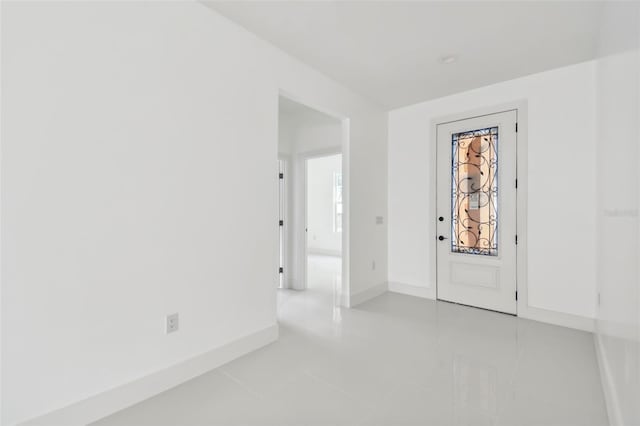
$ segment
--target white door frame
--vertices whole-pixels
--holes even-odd
[[[293,94],[280,88],[275,99],[276,105],[279,97],[283,97],[316,110],[334,118],[341,122],[341,143],[339,148],[336,153],[342,153],[343,214],[342,233],[342,294],[340,297],[341,305],[347,308],[351,306],[350,283],[350,256],[349,252],[350,242],[350,152],[350,118],[339,113],[328,109],[309,100],[304,97]],[[304,265],[301,271],[304,281],[304,288],[306,288],[306,253],[304,253]],[[304,216],[306,222],[306,196],[305,194],[304,207],[305,211]],[[305,234],[304,250],[306,250],[306,232]],[[276,126],[276,140],[278,140],[277,130],[279,126]],[[306,195],[306,180],[304,183],[304,190]],[[305,155],[314,154],[313,152],[303,154]],[[306,179],[306,170],[304,170],[305,181]],[[296,166],[292,165],[291,169]]]
[[[278,218],[283,220],[282,231],[282,247],[279,249],[282,250],[283,256],[282,266],[283,268],[282,278],[283,288],[288,288],[288,272],[290,264],[290,260],[288,256],[289,250],[289,243],[288,238],[290,230],[289,221],[290,217],[289,213],[290,209],[289,201],[290,197],[289,171],[291,166],[291,157],[287,154],[278,152],[278,162],[282,161],[284,165],[283,171],[284,175],[284,192],[278,195],[283,197],[278,201],[283,205],[278,207],[283,209],[282,218]],[[280,179],[278,182],[279,188],[281,184]]]
[[[518,127],[516,136],[517,144],[517,156],[516,163],[518,188],[516,193],[517,219],[516,229],[518,240],[516,247],[516,258],[517,278],[516,287],[518,296],[516,304],[517,316],[528,316],[527,250],[528,239],[527,232],[528,152],[527,142],[528,130],[528,109],[526,100],[520,100],[511,102],[443,116],[431,120],[431,142],[429,150],[430,177],[432,183],[429,187],[429,198],[432,208],[433,217],[429,224],[429,235],[433,242],[432,250],[429,261],[431,273],[431,280],[434,284],[433,298],[437,300],[437,237],[436,225],[437,209],[437,127],[442,124],[514,110],[517,112],[517,119]]]

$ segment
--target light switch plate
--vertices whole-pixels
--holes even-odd
[[[178,331],[179,327],[179,315],[178,313],[174,313],[166,316],[165,333],[167,334]]]

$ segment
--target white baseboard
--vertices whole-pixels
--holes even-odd
[[[595,332],[595,320],[592,318],[585,317],[554,311],[529,306],[524,308],[518,305],[518,317],[546,323],[580,330],[590,332]]]
[[[594,332],[595,328],[595,321],[593,318],[583,317],[575,315],[528,306],[518,305],[518,317],[546,323],[580,330],[590,332]],[[435,287],[428,287],[416,286],[403,283],[390,281],[388,284],[388,291],[418,297],[434,300],[437,299]]]
[[[622,417],[620,409],[619,400],[616,389],[614,385],[613,380],[609,366],[599,334],[595,332],[594,337],[594,342],[604,395],[609,422],[609,426],[623,426]]]
[[[284,288],[286,289],[297,290],[301,290],[303,289],[303,285],[301,281],[301,280],[296,279],[292,278],[286,278],[284,284]]]
[[[278,336],[278,325],[274,324],[270,326],[239,338],[226,344],[172,366],[126,384],[80,401],[71,405],[36,418],[21,423],[17,426],[84,426],[149,398],[214,369],[239,357],[277,340]]]
[[[388,291],[387,283],[384,282],[353,294],[351,294],[350,301],[350,307],[354,307],[369,300],[378,296]]]
[[[429,287],[416,286],[398,282],[388,282],[388,291],[403,294],[418,297],[434,300],[436,299],[435,288]]]

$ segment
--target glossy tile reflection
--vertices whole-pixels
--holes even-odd
[[[339,260],[318,257],[314,275],[309,277],[309,291],[281,291],[279,296],[280,340],[275,343],[153,398],[96,423],[101,426],[222,425],[549,425],[607,425],[607,420],[591,334],[471,308],[388,293],[353,309],[339,309],[336,305],[334,272],[340,268]]]

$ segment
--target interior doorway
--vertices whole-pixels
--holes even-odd
[[[336,306],[349,306],[348,258],[349,200],[348,186],[349,178],[348,158],[349,120],[311,107],[281,95],[279,99],[278,144],[278,272],[277,287],[281,289],[281,300],[289,290],[304,291],[313,287],[317,290],[321,287],[332,292]]]
[[[337,297],[342,293],[342,249],[343,215],[344,210],[343,201],[342,159],[341,152],[329,155],[315,156],[306,159],[305,197],[306,201],[305,209],[306,215],[306,261],[307,287],[319,291],[329,293]]]

